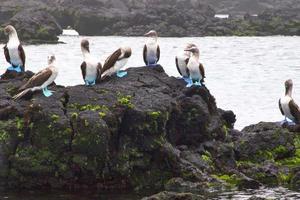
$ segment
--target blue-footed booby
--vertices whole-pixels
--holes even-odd
[[[42,70],[37,73],[27,81],[27,83],[20,88],[19,87],[19,91],[23,91],[13,97],[14,100],[17,100],[21,98],[29,92],[33,92],[38,90],[42,90],[44,95],[44,96],[48,97],[52,95],[52,91],[48,90],[47,87],[54,82],[58,74],[58,70],[55,65],[55,63],[56,59],[54,55],[50,55],[52,56],[48,56],[48,67]]]
[[[157,39],[158,39],[158,35],[156,31],[152,30],[150,31],[143,36],[148,36],[148,39],[145,45],[144,46],[143,53],[143,57],[144,61],[147,66],[152,66],[157,64],[160,58],[160,47],[159,47]]]
[[[300,122],[300,113],[298,105],[295,102],[292,97],[293,82],[290,78],[289,80],[285,81],[285,96],[281,97],[279,101],[279,108],[283,116],[284,114],[285,118],[284,122],[287,122],[287,118],[293,121],[294,123],[299,124]]]
[[[83,56],[84,60],[81,65],[82,76],[85,83],[85,85],[94,85],[96,84],[96,80],[100,80],[101,76],[101,70],[102,66],[101,63],[96,60],[90,53],[89,45],[89,41],[85,39],[84,38],[81,42],[81,49]]]
[[[102,73],[101,78],[105,78],[106,76],[110,76],[116,73],[117,76],[120,77],[124,77],[128,73],[124,71],[120,71],[126,64],[132,52],[130,47],[122,47],[117,50],[111,55],[107,58],[103,66],[101,73]]]
[[[199,62],[199,57],[200,55],[198,47],[194,46],[193,47],[185,49],[185,51],[188,51],[192,53],[191,57],[189,59],[189,63],[188,61],[187,67],[189,71],[192,82],[187,85],[187,87],[191,87],[192,85],[196,85],[200,86],[203,84],[205,76],[205,73],[203,65]]]
[[[187,67],[187,65],[191,56],[191,52],[183,50],[180,50],[175,58],[175,61],[178,72],[188,84],[189,83],[191,82],[189,71],[189,69]],[[186,45],[185,49],[189,49],[197,45],[193,44],[190,43]]]
[[[11,65],[7,70],[19,72],[23,72],[25,69],[25,53],[23,48],[19,40],[18,35],[16,30],[13,26],[9,25],[4,28],[4,31],[7,36],[8,34],[8,38],[9,38],[7,43],[4,47],[4,51],[5,57],[7,62],[11,64]]]

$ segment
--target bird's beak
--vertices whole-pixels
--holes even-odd
[[[145,36],[149,36],[150,34],[150,32],[149,32],[145,34],[143,35]]]
[[[184,49],[184,51],[188,51],[191,52],[193,50],[190,48],[186,48],[188,49]]]

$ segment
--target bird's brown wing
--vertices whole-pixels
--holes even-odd
[[[295,100],[291,100],[289,103],[289,107],[292,115],[295,119],[295,123],[299,123],[300,121],[300,113],[298,105],[293,101]]]
[[[24,50],[21,44],[18,46],[18,49],[19,55],[23,64],[23,65],[22,67],[24,72],[25,68],[25,62],[26,58]]]
[[[186,58],[185,61],[186,65],[188,65],[189,59],[190,58]]]
[[[81,69],[83,80],[85,80],[86,72],[86,62],[84,62],[86,61],[82,62],[81,67]]]
[[[176,56],[175,60],[177,69],[180,75],[182,76],[182,74],[179,67],[178,62],[178,58]]]
[[[101,63],[98,63],[97,68],[97,80],[101,80],[101,76],[102,72],[101,74],[102,68],[102,67]]]
[[[106,70],[108,70],[115,65],[115,64],[120,58],[118,57],[120,57],[122,53],[121,49],[119,49],[115,51],[112,55],[107,58],[105,62],[101,71],[102,75]]]
[[[199,68],[201,75],[204,80],[205,77],[205,72],[204,67],[200,62]]]
[[[190,75],[189,70],[187,66],[186,68],[186,72],[189,77]],[[187,65],[188,65],[189,59],[190,58],[186,58],[185,62],[186,64]]]
[[[51,69],[47,68],[43,70],[34,75],[33,77],[28,80],[26,84],[19,89],[21,92],[21,90],[25,90],[25,89],[34,87],[39,86],[41,86],[45,81],[49,79],[49,78],[52,74],[52,73]]]
[[[11,64],[10,58],[9,51],[7,47],[7,46],[6,44],[3,48],[4,50],[4,54],[7,62]]]
[[[157,49],[157,63],[159,61],[160,57],[160,48],[158,44]]]
[[[147,47],[148,46],[144,45],[143,52],[143,58],[145,65],[149,64],[147,62]]]
[[[279,103],[278,101],[280,112],[281,110],[281,114],[284,115],[283,109],[282,108],[280,99],[279,98]]]

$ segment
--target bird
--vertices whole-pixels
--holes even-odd
[[[160,48],[158,44],[158,35],[156,31],[154,30],[152,30],[150,31],[143,36],[145,36],[149,37],[143,49],[143,58],[146,66],[156,66],[160,58]]]
[[[300,114],[299,107],[295,102],[292,97],[293,81],[290,79],[285,81],[285,96],[281,97],[279,100],[279,108],[281,112],[282,115],[286,117],[285,118],[283,122],[287,122],[287,118],[293,121],[294,123],[299,124],[300,122]]]
[[[107,58],[103,66],[101,73],[102,74],[101,77],[103,79],[108,76],[110,76],[116,73],[117,76],[121,78],[127,75],[127,72],[125,71],[121,71],[121,70],[126,64],[128,60],[132,53],[132,51],[130,47],[122,47],[118,49],[112,54]]]
[[[100,80],[101,76],[101,71],[102,67],[101,63],[96,60],[90,53],[89,45],[89,41],[87,39],[83,39],[81,42],[81,49],[83,56],[84,60],[81,65],[81,70],[83,79],[85,83],[85,85],[89,86],[90,85],[95,85],[97,80]]]
[[[44,69],[40,71],[37,73],[32,77],[21,87],[19,89],[21,92],[14,96],[13,97],[14,100],[17,100],[21,98],[29,92],[33,92],[38,90],[42,90],[44,95],[44,96],[49,97],[53,94],[53,91],[48,90],[48,86],[53,83],[56,78],[58,74],[58,70],[56,66],[56,60],[55,55],[51,55],[49,56],[48,57],[48,66]]]
[[[204,66],[199,62],[199,50],[197,46],[193,46],[189,48],[184,49],[192,54],[187,65],[188,71],[189,69],[190,79],[193,80],[189,83],[188,83],[187,87],[192,87],[190,86],[195,85],[202,86],[203,82],[204,82],[205,74]]]
[[[191,54],[192,53],[188,51],[184,51],[184,49],[180,51],[175,58],[175,61],[178,72],[188,84],[189,82],[190,84],[191,80],[189,77],[189,68],[188,70],[187,65],[189,61]],[[197,45],[190,43],[186,45],[185,49],[189,49]]]
[[[12,65],[6,70],[20,72],[24,72],[25,68],[25,62],[26,58],[24,50],[21,43],[20,42],[16,29],[11,25],[9,25],[4,28],[4,32],[7,36],[8,34],[8,41],[6,45],[4,47],[4,54],[7,62]]]

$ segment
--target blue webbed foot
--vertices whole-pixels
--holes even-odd
[[[19,73],[22,72],[21,66],[19,65],[16,67],[11,66],[6,69],[10,71],[15,71]]]
[[[43,91],[42,89],[44,96],[49,97],[53,95],[53,93],[50,89],[49,91],[47,87],[45,88],[43,88]]]
[[[187,77],[183,77],[184,81],[189,84],[190,83],[192,83],[192,80],[191,79]]]
[[[193,82],[191,82],[187,84],[186,87],[191,87],[193,84]]]
[[[202,86],[202,84],[201,83],[197,81],[197,82],[194,83],[194,85],[198,86]]]
[[[124,71],[119,70],[119,72],[118,70],[116,74],[117,76],[117,77],[121,78],[127,75],[127,73],[128,72]]]
[[[155,62],[151,63],[148,63],[147,66],[150,67],[156,67],[158,64]]]
[[[286,117],[285,118],[283,121],[282,120],[280,124],[283,125],[285,124],[291,126],[292,125],[296,125],[296,123]]]
[[[85,80],[85,85],[87,86],[91,86],[96,84],[96,83],[95,79],[94,81],[91,81]]]

